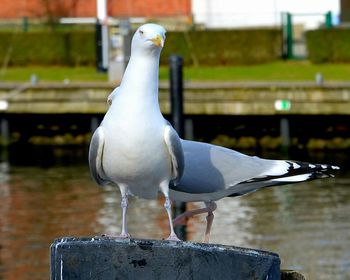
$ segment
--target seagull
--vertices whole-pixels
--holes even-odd
[[[164,194],[165,200],[164,206],[167,212],[170,226],[170,234],[167,240],[179,240],[174,231],[172,219],[171,202],[169,195],[169,185],[176,185],[183,173],[184,165],[184,157],[180,138],[169,122],[165,120],[160,111],[158,100],[158,92],[159,58],[165,39],[165,30],[162,26],[154,24],[145,24],[138,28],[133,37],[131,47],[131,56],[119,87],[114,90],[108,98],[109,108],[102,122],[92,136],[89,152],[89,164],[91,173],[96,182],[100,185],[112,184],[118,186],[121,193],[122,221],[122,229],[119,237],[124,238],[130,237],[127,227],[127,218],[128,198],[129,194],[148,199],[156,199],[159,191]]]
[[[107,98],[109,108],[101,124],[94,133],[91,140],[89,154],[89,164],[92,177],[101,186],[112,184],[118,186],[121,192],[122,224],[121,239],[130,237],[127,228],[127,211],[129,194],[148,199],[156,199],[160,191],[165,197],[164,206],[168,215],[170,234],[167,240],[179,241],[174,231],[174,225],[182,224],[195,215],[207,213],[207,221],[204,242],[209,242],[210,233],[214,217],[213,213],[217,207],[215,201],[225,198],[244,195],[265,187],[282,185],[322,178],[334,177],[334,171],[340,167],[326,164],[314,164],[295,161],[265,159],[254,156],[249,156],[233,150],[211,144],[180,139],[177,133],[161,114],[158,101],[158,77],[160,53],[165,41],[165,29],[157,24],[145,24],[138,28],[133,37],[131,48],[131,57],[120,85]],[[171,200],[182,202],[203,202],[206,207],[185,212],[172,221]]]
[[[225,197],[233,197],[240,196],[257,191],[262,188],[290,184],[324,178],[334,177],[334,172],[340,168],[338,166],[326,164],[314,164],[297,161],[264,159],[256,156],[249,156],[233,150],[215,145],[193,141],[181,140],[182,147],[184,152],[185,162],[185,166],[183,176],[177,185],[172,185],[170,191],[171,198],[177,201],[188,202],[204,202],[206,207],[185,212],[174,219],[174,225],[186,223],[188,219],[198,214],[207,213],[207,224],[205,233],[204,242],[208,243],[212,224],[214,217],[213,213],[217,206],[215,202]]]

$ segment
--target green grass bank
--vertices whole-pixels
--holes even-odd
[[[278,61],[269,63],[254,65],[218,66],[205,66],[197,67],[185,65],[184,72],[184,79],[191,81],[286,81],[314,81],[316,73],[322,73],[325,81],[350,81],[350,64],[340,63],[336,64],[332,63],[319,64],[315,64],[305,61]],[[39,81],[72,82],[84,82],[107,81],[107,74],[97,72],[95,67],[91,66],[78,67],[58,66],[24,66],[20,67],[14,67],[4,68],[0,70],[0,82],[28,82],[33,74],[38,75]],[[167,66],[161,66],[160,71],[160,80],[168,80],[168,70]]]

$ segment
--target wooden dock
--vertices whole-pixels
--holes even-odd
[[[325,83],[321,86],[311,82],[277,83],[254,83],[250,82],[244,83],[222,82],[187,82],[184,86],[184,106],[185,114],[192,115],[275,115],[279,114],[288,115],[327,115],[331,114],[346,115],[350,114],[350,83]],[[30,114],[59,114],[70,113],[93,114],[104,114],[107,109],[106,98],[116,85],[105,83],[72,83],[68,84],[56,83],[39,83],[38,85],[24,84],[0,83],[0,113],[11,114],[25,113]],[[168,114],[170,110],[169,89],[167,83],[160,83],[159,101],[162,112]]]

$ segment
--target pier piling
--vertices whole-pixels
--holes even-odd
[[[257,250],[229,246],[183,242],[130,239],[121,240],[106,238],[62,238],[56,240],[51,247],[51,280],[80,279],[88,280],[93,279],[105,280],[116,279],[200,279],[228,279],[245,280],[249,279],[274,280],[280,279],[280,261],[279,256],[273,253]]]

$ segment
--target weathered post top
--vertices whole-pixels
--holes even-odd
[[[107,279],[218,279],[235,279],[239,280],[256,279],[280,279],[280,260],[277,254],[264,251],[228,246],[209,244],[182,242],[130,239],[124,240],[100,237],[90,238],[78,238],[70,237],[55,240],[51,247],[51,280],[72,279],[98,279],[102,280]]]

